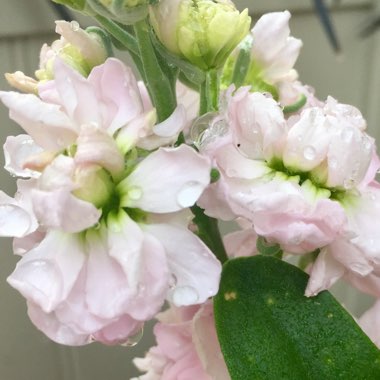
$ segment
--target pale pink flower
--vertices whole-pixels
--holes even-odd
[[[144,358],[137,358],[133,361],[137,367],[146,373],[133,380],[173,380],[177,379],[190,380],[226,380],[230,379],[219,345],[214,323],[212,303],[210,302],[198,307],[176,308],[172,307],[158,316],[159,322],[154,329],[157,342],[157,346],[151,348]]]
[[[293,124],[294,120],[285,120],[280,108],[274,100],[259,93],[250,93],[242,87],[228,100],[227,119],[229,126],[228,137],[223,137],[205,147],[204,152],[213,158],[214,164],[221,174],[220,180],[208,188],[198,203],[206,210],[206,214],[226,220],[230,220],[237,217],[243,217],[251,222],[256,233],[272,243],[278,243],[285,251],[300,254],[314,251],[331,243],[339,237],[344,235],[347,221],[347,216],[342,204],[331,196],[334,189],[320,187],[320,182],[314,182],[315,176],[304,171],[302,165],[303,161],[294,159],[293,167],[285,160],[289,152],[298,151],[300,142],[293,137],[300,122]],[[339,118],[350,121],[350,114],[340,110],[345,107],[336,106],[334,120]],[[361,168],[368,167],[368,156],[362,152],[355,157]],[[317,124],[309,123],[309,129],[304,139],[311,135],[316,139],[315,134],[319,137]],[[361,138],[367,139],[361,131]],[[347,175],[353,174],[351,169]]]
[[[380,217],[380,192],[379,187],[373,184],[362,189],[360,194],[355,193],[348,195],[344,202],[345,209],[348,216],[348,222],[346,229],[345,237],[341,237],[324,248],[311,268],[310,275],[310,279],[306,291],[306,295],[311,296],[317,294],[321,291],[329,288],[337,281],[341,278],[344,278],[362,291],[380,298],[380,242],[377,225],[373,221]]]
[[[152,110],[146,110],[132,72],[116,59],[109,59],[102,65],[94,68],[86,79],[60,61],[55,62],[54,80],[40,86],[40,98],[32,94],[0,93],[1,100],[10,108],[10,115],[30,134],[8,139],[5,149],[6,156],[13,157],[7,161],[8,170],[15,175],[36,177],[25,182],[25,198],[14,200],[4,195],[3,201],[7,204],[9,220],[20,223],[17,230],[10,221],[10,225],[19,239],[14,243],[15,250],[23,256],[7,280],[28,300],[28,312],[35,325],[53,340],[63,344],[80,345],[96,340],[109,344],[124,343],[141,328],[144,321],[152,318],[167,300],[178,306],[200,304],[217,293],[222,266],[204,243],[188,229],[189,219],[186,211],[193,206],[210,181],[210,160],[184,144],[176,148],[160,148],[145,157],[139,157],[132,149],[140,144],[157,144],[173,139],[173,124],[177,135],[184,124],[180,107],[168,120],[156,125],[149,120]],[[10,230],[5,222],[2,234]]]
[[[365,133],[366,123],[360,112],[354,107],[339,103],[330,96],[323,108],[315,107],[306,109],[301,113],[300,118],[291,128],[287,136],[287,141],[283,156],[284,165],[294,171],[311,172],[311,176],[322,185],[331,188],[351,189],[358,186],[364,177],[371,161],[374,149],[374,140]]]
[[[255,65],[262,70],[262,76],[265,81],[271,84],[275,84],[284,81],[290,81],[296,79],[298,75],[293,67],[298,57],[302,44],[301,40],[295,38],[290,36],[289,21],[291,16],[288,11],[281,12],[267,13],[260,18],[252,29],[251,33],[253,40],[251,55]]]

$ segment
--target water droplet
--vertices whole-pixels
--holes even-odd
[[[354,179],[352,178],[349,178],[345,179],[343,183],[343,187],[347,190],[352,189],[354,187],[355,183]]]
[[[303,154],[305,159],[310,160],[310,161],[315,159],[316,157],[316,151],[314,147],[312,146],[308,146],[304,148]]]
[[[78,31],[80,28],[80,26],[78,22],[74,20],[70,22],[70,26],[73,31]]]
[[[217,115],[218,114],[211,112],[204,114],[195,120],[191,128],[190,132],[190,136],[191,140],[195,143],[199,142],[200,139],[203,134],[211,124],[212,121]]]
[[[197,303],[199,296],[196,290],[196,289],[191,286],[183,286],[175,288],[173,293],[172,298],[174,304],[179,307],[182,306],[188,306]]]
[[[141,340],[143,336],[144,332],[144,328],[142,326],[141,329],[135,334],[129,337],[128,338],[125,342],[121,343],[120,345],[124,347],[133,347],[137,345]]]
[[[199,197],[203,191],[205,187],[202,183],[195,181],[189,181],[181,188],[177,196],[177,201],[180,207],[186,208],[192,206],[196,201]]]
[[[133,187],[128,190],[128,198],[130,198],[132,200],[136,201],[140,199],[142,197],[143,193],[142,189],[139,187]]]
[[[302,241],[302,236],[300,235],[296,235],[289,239],[288,244],[293,245],[299,245]]]
[[[341,134],[342,140],[347,143],[349,143],[351,142],[354,135],[354,131],[352,127],[348,127],[344,129]]]

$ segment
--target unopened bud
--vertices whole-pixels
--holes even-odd
[[[230,53],[248,33],[251,19],[246,8],[243,12],[239,12],[231,1],[227,0],[161,0],[158,4],[150,6],[151,23],[161,43],[171,52],[185,58],[195,65],[204,70],[222,67]]]

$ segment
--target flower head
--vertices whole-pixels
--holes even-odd
[[[220,0],[216,1],[206,0],[191,1],[187,0],[162,0],[158,4],[150,6],[150,16],[153,27],[159,39],[167,49],[173,53],[185,58],[195,65],[205,70],[222,66],[230,53],[244,37],[248,31],[250,20],[247,9],[240,13],[230,0]],[[228,28],[223,27],[228,24]]]
[[[210,161],[188,146],[182,145],[176,148],[159,146],[176,140],[181,127],[187,124],[180,106],[173,117],[155,126],[154,109],[145,109],[136,80],[131,71],[116,59],[108,59],[104,64],[94,68],[87,79],[58,59],[54,64],[54,80],[40,85],[39,96],[2,91],[0,98],[9,107],[11,117],[20,124],[30,136],[22,135],[8,140],[5,149],[9,157],[8,170],[27,179],[28,186],[24,186],[23,200],[2,199],[10,214],[24,223],[24,227],[15,230],[19,239],[17,245],[26,251],[7,281],[27,298],[29,314],[33,322],[52,339],[63,344],[80,345],[96,340],[109,344],[125,342],[141,328],[143,322],[153,317],[167,299],[178,306],[202,303],[217,292],[220,273],[220,264],[204,243],[187,228],[190,220],[188,210],[197,200],[210,181]],[[140,157],[137,147],[147,145],[156,151],[150,153],[147,149]],[[43,233],[37,240],[30,236],[38,231]],[[3,235],[10,231],[3,227]],[[182,167],[186,161],[186,172]]]
[[[146,373],[137,379],[166,380],[183,378],[205,380],[217,379],[222,380],[231,380],[222,356],[216,333],[213,315],[212,303],[207,303],[199,307],[180,308],[172,307],[158,316],[159,322],[153,330],[158,344],[149,350],[144,358],[135,358],[134,362],[138,369]]]

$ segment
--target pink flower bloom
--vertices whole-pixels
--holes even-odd
[[[262,69],[262,75],[264,80],[271,84],[274,84],[283,81],[290,81],[296,79],[298,75],[293,67],[298,57],[302,44],[301,40],[295,38],[290,36],[289,21],[291,16],[288,11],[270,13],[266,14],[260,18],[252,29],[251,34],[253,38],[253,42],[251,56],[256,65]]]
[[[212,304],[208,303],[200,307],[177,308],[173,307],[158,316],[159,322],[154,329],[157,345],[149,350],[145,358],[138,358],[134,360],[135,365],[146,374],[133,380],[173,380],[177,379],[190,380],[194,379],[205,380],[229,380],[230,377],[222,356],[216,333],[214,322]]]
[[[172,141],[184,124],[180,107],[168,120],[156,125],[150,116],[154,110],[145,110],[136,81],[131,71],[118,60],[109,59],[104,64],[93,69],[87,79],[57,60],[55,64],[54,81],[40,86],[40,99],[36,96],[2,92],[0,97],[10,109],[11,117],[29,133],[6,141],[5,152],[9,157],[8,170],[17,175],[36,177],[26,183],[24,199],[18,200],[3,196],[8,208],[7,217],[19,224],[17,230],[12,223],[4,223],[3,234],[7,234],[10,226],[17,239],[14,246],[23,256],[7,280],[28,300],[28,313],[35,325],[53,340],[63,344],[80,345],[96,340],[110,345],[125,342],[159,311],[166,299],[178,306],[200,304],[217,293],[222,266],[204,243],[188,229],[189,219],[186,210],[193,206],[210,181],[210,160],[184,144],[177,148],[160,148],[145,157],[139,157],[133,148],[142,144],[158,147],[164,141]]]
[[[322,112],[318,108],[308,109],[303,112],[299,120],[285,120],[280,108],[273,100],[259,93],[250,93],[242,87],[228,101],[227,121],[230,128],[227,135],[205,147],[204,151],[213,158],[214,164],[220,171],[221,177],[219,181],[208,188],[201,198],[199,203],[209,215],[226,220],[241,217],[251,221],[255,232],[270,242],[280,244],[283,250],[297,254],[307,253],[326,246],[345,234],[347,215],[342,203],[334,197],[336,189],[318,181],[314,168],[323,163],[329,158],[328,151],[334,151],[334,146],[342,143],[318,130],[320,124],[310,122],[309,117],[310,112]],[[341,133],[344,122],[359,125],[360,120],[352,110],[329,100],[326,106],[331,108],[331,129]],[[372,144],[368,153],[361,151],[354,157],[360,167],[355,182],[363,179],[369,164],[372,148]],[[309,164],[308,140],[315,145],[318,138],[324,141],[329,150],[322,151],[322,142],[318,147],[321,151],[318,157],[310,157],[316,161],[314,165]],[[338,180],[342,188],[344,180],[352,177],[352,168],[348,167],[353,158],[343,154],[343,162],[347,156],[347,172],[340,172]],[[301,141],[295,137],[303,122],[303,116],[307,119]],[[364,133],[358,129],[358,140],[369,141]],[[303,157],[298,157],[298,151],[302,151]],[[302,166],[305,161],[310,166]],[[294,161],[289,158],[292,154]]]

